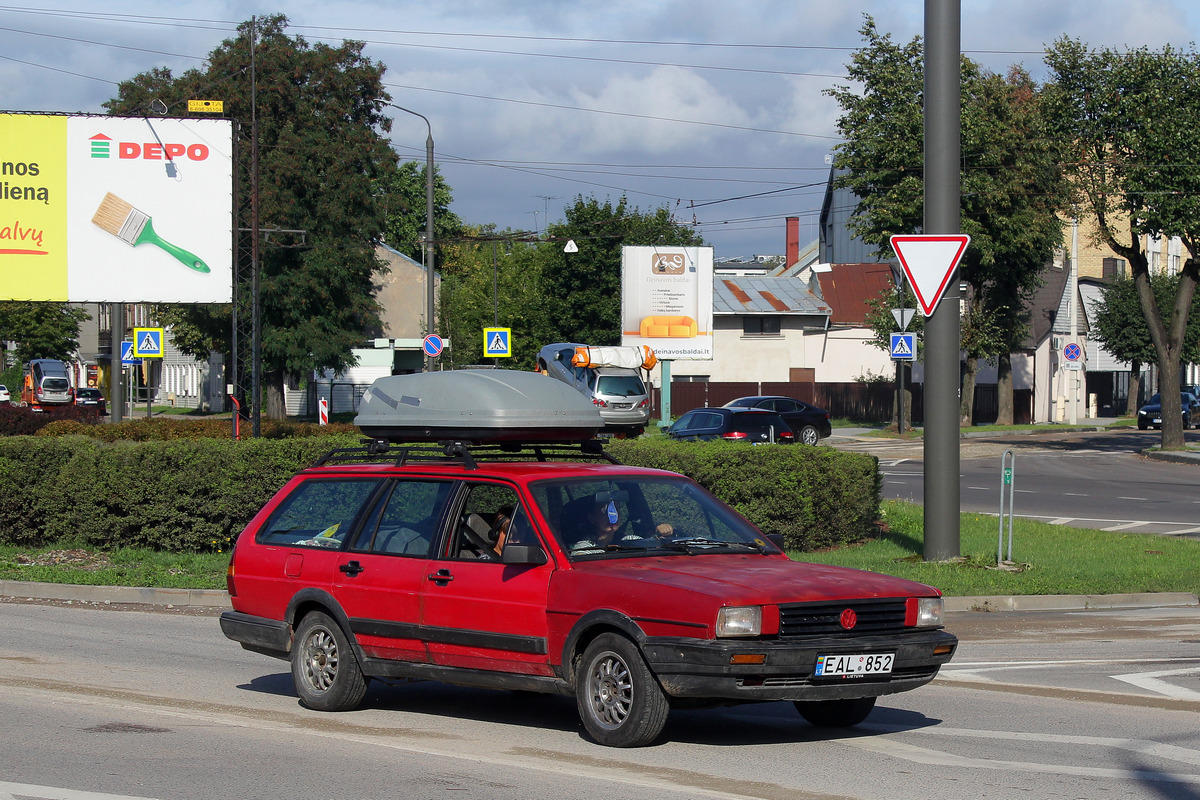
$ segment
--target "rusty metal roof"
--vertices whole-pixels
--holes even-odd
[[[714,277],[714,315],[808,315],[826,317],[831,311],[829,305],[811,292],[804,282],[795,277],[781,278],[754,276],[740,276],[718,275]]]
[[[869,310],[866,302],[885,292],[895,291],[890,266],[884,263],[827,264],[830,269],[826,272],[814,272],[814,277],[819,285],[821,296],[832,308],[831,324],[863,326]]]

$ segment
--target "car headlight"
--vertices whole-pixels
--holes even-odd
[[[718,611],[716,625],[716,637],[751,637],[760,635],[762,626],[762,609],[758,605],[748,607],[728,607],[722,608]]]
[[[917,613],[916,626],[938,626],[943,624],[944,601],[940,596],[935,598],[917,598]]]

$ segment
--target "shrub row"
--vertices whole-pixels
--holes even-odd
[[[723,441],[701,442],[681,442],[659,437],[612,441],[606,449],[626,464],[664,469],[685,474],[738,511],[766,534],[781,534],[788,549],[811,550],[833,547],[858,541],[870,535],[880,515],[882,480],[875,456],[838,451],[828,447],[788,446],[753,446]]]
[[[35,547],[52,541],[100,550],[128,546],[174,551],[224,550],[265,502],[293,474],[333,448],[357,446],[359,435],[244,440],[179,438],[139,442],[103,442],[84,436],[0,437],[0,543]],[[610,450],[626,464],[666,469],[686,474],[727,502],[766,533],[781,533],[788,547],[804,550],[835,546],[865,538],[878,517],[881,481],[874,457],[803,446],[753,447],[722,442],[690,443],[645,439],[611,442]]]
[[[54,407],[47,411],[37,413],[28,407],[21,406],[11,403],[0,403],[0,435],[10,436],[35,434],[48,425],[58,422],[65,425],[69,425],[79,430],[85,430],[95,427],[101,418],[96,407],[69,405]]]

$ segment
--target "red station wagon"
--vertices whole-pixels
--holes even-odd
[[[592,440],[566,447],[543,440],[519,450],[516,440],[589,436],[603,424],[589,402],[531,372],[463,371],[383,378],[367,393],[357,423],[369,434],[395,439],[446,436],[452,443],[395,447],[379,441],[362,450],[337,451],[293,478],[254,518],[236,543],[227,578],[233,609],[220,617],[224,633],[251,651],[290,660],[296,690],[306,707],[329,711],[353,709],[362,701],[369,678],[425,678],[461,685],[575,695],[586,732],[601,745],[644,746],[659,737],[671,706],[790,700],[811,724],[841,728],[865,720],[878,697],[926,685],[953,655],[958,639],[942,629],[942,598],[929,586],[875,573],[794,562],[741,516],[681,474],[614,464]],[[545,408],[495,415],[534,399]],[[441,414],[442,424],[433,426],[423,413]]]

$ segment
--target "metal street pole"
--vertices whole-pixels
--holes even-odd
[[[960,556],[959,415],[959,368],[960,334],[958,277],[951,274],[942,302],[925,323],[924,556],[926,561],[945,561]],[[960,31],[960,0],[925,0],[924,157],[924,233],[929,234],[956,234],[960,232],[960,152],[961,148]]]
[[[434,205],[434,142],[431,125],[427,117],[419,113],[392,103],[387,103],[392,107],[418,117],[425,121],[428,131],[426,143],[426,226],[423,236],[425,249],[427,316],[427,334],[435,333],[434,241],[433,213]],[[427,355],[425,361],[425,371],[430,372],[434,370],[434,357]]]

